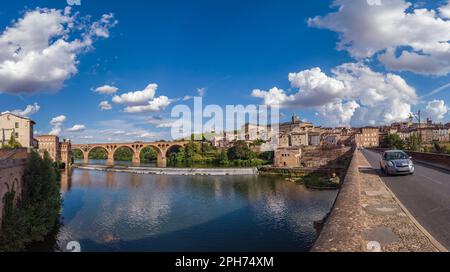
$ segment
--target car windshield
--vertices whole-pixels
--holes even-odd
[[[389,160],[408,159],[408,157],[405,153],[401,152],[388,152],[390,153],[386,153],[386,159]]]

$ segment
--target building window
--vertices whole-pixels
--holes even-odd
[[[17,132],[16,131],[15,136],[16,139],[19,138],[19,133]]]
[[[17,122],[15,122],[15,127],[16,129],[19,128],[19,123]]]

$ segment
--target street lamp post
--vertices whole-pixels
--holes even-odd
[[[422,149],[422,139],[421,122],[421,109],[420,111],[419,109],[417,114],[413,113],[411,113],[410,118],[411,120],[415,118],[417,119],[419,123],[418,122],[419,138],[419,151],[423,150]]]

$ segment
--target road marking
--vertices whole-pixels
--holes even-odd
[[[437,184],[442,185],[444,184],[440,182],[430,178],[426,176],[418,175],[419,176],[429,180],[430,181]]]

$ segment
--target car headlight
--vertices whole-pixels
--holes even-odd
[[[390,161],[387,163],[389,167],[394,167],[394,166],[393,162]]]
[[[414,165],[412,161],[410,159],[409,164],[410,165],[408,166],[413,167],[413,165]]]

